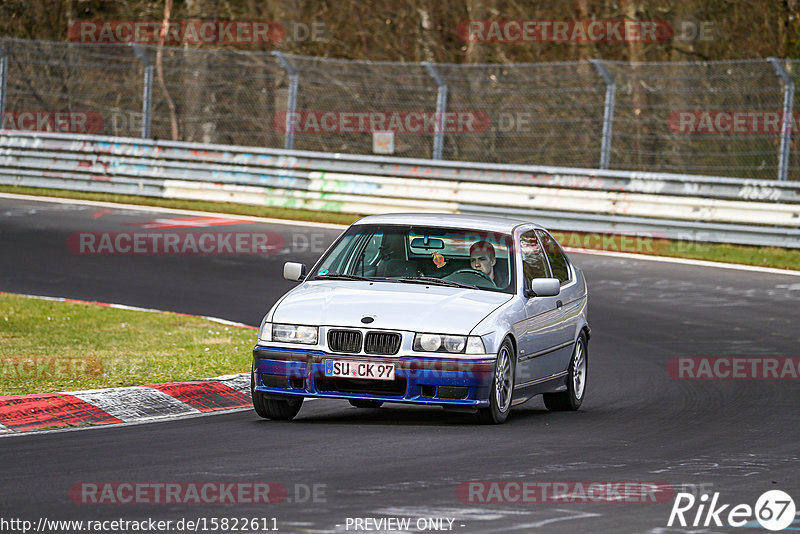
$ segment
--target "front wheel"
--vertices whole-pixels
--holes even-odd
[[[510,411],[515,379],[515,360],[513,346],[507,338],[499,349],[495,365],[493,379],[489,397],[490,403],[489,407],[480,409],[478,413],[479,420],[486,424],[500,424],[505,422]]]
[[[255,390],[255,385],[254,374],[251,372],[251,392],[253,405],[256,412],[261,418],[276,420],[290,420],[294,418],[301,408],[304,400],[302,397],[289,397],[282,399],[271,398],[264,394]]]
[[[581,332],[575,344],[572,357],[569,364],[567,384],[567,390],[559,393],[544,393],[543,398],[545,405],[549,410],[556,411],[573,411],[578,410],[583,401],[585,394],[588,366],[588,353],[586,337],[584,332]]]

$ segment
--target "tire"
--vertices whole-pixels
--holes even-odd
[[[569,363],[567,385],[567,390],[559,393],[547,393],[543,394],[543,398],[546,408],[552,411],[574,411],[579,409],[585,396],[588,371],[588,345],[585,334],[582,331],[579,335],[574,347],[572,356]]]
[[[384,402],[380,401],[377,401],[361,399],[350,399],[349,402],[351,405],[357,408],[380,408]]]
[[[271,398],[264,394],[255,390],[254,372],[251,372],[251,392],[253,405],[256,412],[261,418],[276,420],[291,420],[296,416],[302,406],[304,398],[300,397],[289,397],[282,399]]]
[[[501,424],[505,422],[510,411],[513,394],[515,377],[515,356],[513,346],[509,340],[505,339],[498,352],[492,383],[489,396],[490,403],[489,407],[479,409],[478,416],[480,422],[486,424]]]

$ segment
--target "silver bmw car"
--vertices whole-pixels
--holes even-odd
[[[339,236],[309,272],[302,263],[285,263],[283,277],[301,283],[282,297],[263,318],[253,356],[251,386],[254,408],[260,417],[290,420],[298,413],[305,397],[346,399],[358,408],[377,408],[386,402],[442,406],[447,409],[474,412],[482,423],[504,423],[511,408],[541,393],[549,410],[578,410],[586,394],[589,330],[587,315],[587,287],[582,271],[574,266],[551,234],[541,226],[525,221],[495,217],[442,214],[391,214],[363,217]]]

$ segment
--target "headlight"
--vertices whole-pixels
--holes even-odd
[[[460,353],[464,351],[466,344],[466,338],[463,336],[443,336],[443,344],[447,352]]]
[[[258,339],[259,344],[268,342],[272,340],[272,323],[266,322],[266,316],[263,321],[259,330]]]
[[[435,334],[417,334],[415,337],[414,350],[420,351],[435,352],[441,348],[442,344],[442,336]]]
[[[306,326],[282,324],[272,324],[272,340],[279,342],[310,344],[317,344],[318,338],[318,327],[314,326]]]
[[[482,341],[479,336],[464,336],[423,333],[417,333],[414,338],[413,349],[420,352],[437,352],[456,353],[479,354],[485,353],[485,349]]]

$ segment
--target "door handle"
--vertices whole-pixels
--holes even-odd
[[[560,309],[562,308],[563,304],[561,300],[557,300],[556,303],[557,308]]]

